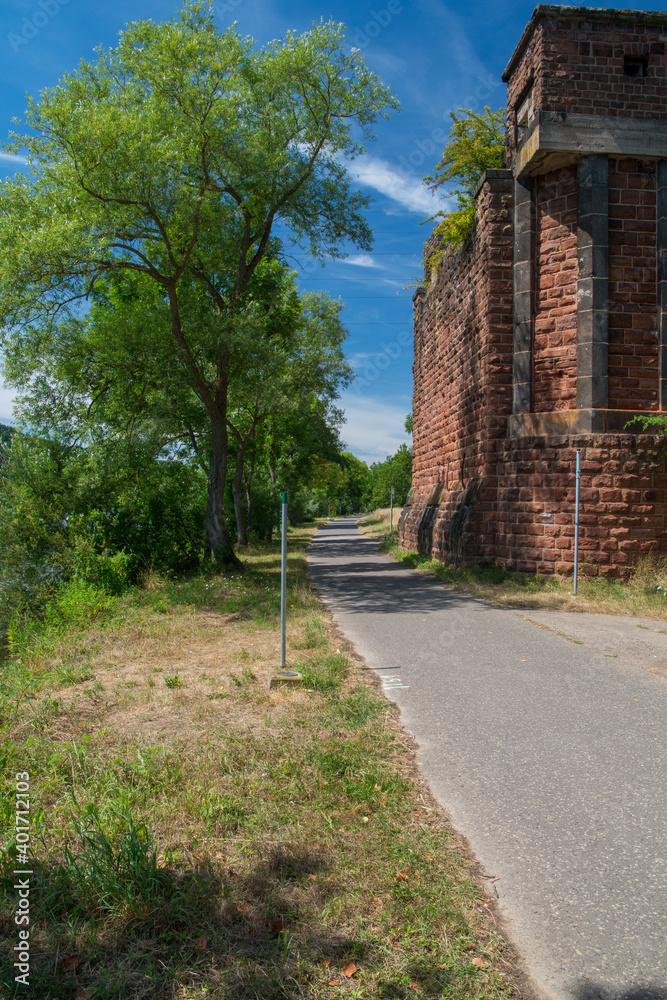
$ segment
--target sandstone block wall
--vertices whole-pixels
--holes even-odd
[[[508,65],[507,170],[489,170],[478,186],[475,231],[464,248],[448,252],[414,297],[415,333],[413,487],[398,527],[402,546],[447,562],[466,564],[489,562],[531,573],[570,573],[574,558],[575,456],[581,450],[580,567],[588,574],[626,575],[644,553],[667,554],[667,463],[663,439],[628,423],[634,415],[667,411],[667,13],[539,6]]]
[[[650,553],[667,555],[667,477],[664,448],[658,437],[646,435],[555,435],[505,439],[499,450],[498,517],[494,562],[524,572],[543,574],[572,574],[574,561],[574,526],[576,450],[581,449],[579,570],[589,575],[623,576],[639,557]]]
[[[478,222],[475,238],[457,252],[447,252],[431,282],[414,295],[415,343],[413,415],[413,489],[399,526],[403,546],[443,560],[467,558],[484,559],[496,531],[497,443],[505,436],[512,395],[512,180],[510,171],[488,171],[477,198]]]

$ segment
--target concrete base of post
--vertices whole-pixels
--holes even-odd
[[[302,675],[298,672],[279,668],[271,678],[269,686],[271,689],[282,686],[297,686],[302,680]]]

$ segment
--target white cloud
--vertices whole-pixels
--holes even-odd
[[[373,189],[395,201],[410,211],[423,215],[430,216],[440,207],[439,200],[434,198],[421,183],[421,181],[400,171],[385,160],[368,156],[361,156],[348,165],[348,173],[361,184]]]
[[[24,165],[28,163],[27,158],[18,154],[14,154],[0,151],[0,160]]]
[[[367,268],[378,268],[382,266],[369,254],[358,254],[356,255],[352,255],[342,259],[340,262],[346,264]]]
[[[370,398],[355,399],[346,394],[336,403],[345,413],[346,422],[341,431],[341,436],[348,450],[367,463],[382,461],[389,455],[394,454],[402,443],[411,444],[411,438],[404,430],[405,418],[411,407],[410,400],[397,398],[396,403],[388,403]]]

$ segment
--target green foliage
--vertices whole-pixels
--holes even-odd
[[[51,914],[65,913],[81,915],[102,912],[127,916],[144,916],[165,901],[169,894],[169,879],[167,873],[158,867],[157,852],[146,823],[135,823],[131,817],[117,816],[116,832],[105,827],[94,809],[80,818],[73,816],[72,823],[79,844],[73,849],[68,844],[64,849],[64,863],[49,877],[40,894],[40,909]]]
[[[368,503],[372,509],[389,507],[391,486],[395,486],[395,497],[394,502],[396,506],[402,506],[405,502],[412,485],[412,449],[403,443],[393,456],[388,456],[384,462],[374,463],[370,466],[368,497]]]
[[[104,400],[107,417],[129,432],[138,421],[159,423],[164,444],[166,428],[177,419],[179,440],[184,425],[208,481],[207,530],[216,558],[236,565],[224,510],[230,420],[229,385],[239,372],[235,361],[253,343],[269,344],[297,326],[298,304],[285,287],[281,240],[274,235],[275,225],[321,260],[340,254],[343,243],[369,249],[373,238],[363,213],[369,200],[351,187],[342,162],[362,152],[377,120],[398,106],[386,87],[366,67],[358,49],[347,50],[344,25],[319,22],[301,36],[293,32],[259,49],[233,29],[217,30],[212,6],[202,0],[189,0],[170,22],[138,21],[127,26],[116,48],[104,51],[29,102],[26,134],[15,134],[9,149],[27,148],[31,171],[0,184],[0,322],[10,342],[11,384],[25,387],[36,368],[42,412],[48,415],[50,382],[40,378],[41,345],[49,347],[64,334],[81,349],[67,355],[57,372],[69,389],[60,399],[94,413]],[[136,309],[122,281],[115,291],[104,288],[108,316],[94,331],[75,311],[77,302],[99,291],[100,281],[113,285],[119,273],[132,276],[145,309]],[[238,508],[240,489],[235,482],[234,502]]]
[[[176,572],[199,566],[203,551],[206,478],[200,469],[173,461],[161,461],[146,448],[127,448],[127,442],[115,437],[82,448],[64,446],[60,441],[15,433],[0,478],[0,594],[0,639],[14,620],[13,635],[43,620],[46,606],[63,585],[77,580],[106,594],[119,594],[148,567]]]
[[[430,218],[441,218],[431,239],[439,239],[439,247],[458,246],[464,243],[472,231],[475,217],[475,188],[484,171],[489,168],[499,168],[504,166],[504,126],[505,108],[494,112],[486,105],[482,114],[466,109],[459,109],[458,113],[450,112],[453,124],[441,158],[432,175],[423,178],[433,192],[448,182],[455,182],[455,187],[445,193],[455,199],[456,208],[439,212]],[[437,250],[435,257],[429,256],[432,265],[437,264]]]
[[[173,689],[185,686],[183,681],[179,677],[177,673],[176,674],[164,677],[164,683],[168,688]]]
[[[632,418],[625,426],[626,429],[635,433],[643,431],[647,433],[662,434],[667,434],[667,416],[663,414],[649,415],[651,416],[638,415]]]
[[[6,454],[11,442],[12,437],[14,433],[14,428],[8,425],[0,424],[0,468],[6,459]]]

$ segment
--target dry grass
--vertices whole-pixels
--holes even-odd
[[[25,642],[19,659],[5,664],[0,686],[7,774],[30,771],[34,854],[31,987],[15,987],[10,958],[2,968],[0,996],[42,1000],[100,998],[173,1000],[348,997],[405,1000],[410,997],[488,1000],[518,993],[519,974],[474,873],[474,864],[417,775],[411,747],[392,708],[344,646],[307,582],[304,548],[312,531],[291,532],[288,659],[304,673],[305,685],[296,690],[267,689],[277,659],[278,561],[276,549],[259,548],[246,555],[247,573],[237,578],[210,576],[177,583],[158,580],[115,601],[98,623]],[[14,946],[12,849],[8,844],[4,916],[0,920],[5,956]],[[4,808],[5,830],[14,824],[7,795]]]
[[[612,580],[580,574],[576,597],[572,593],[572,577],[545,577],[508,571],[498,567],[457,568],[399,549],[396,537],[389,538],[387,510],[377,510],[359,523],[360,530],[380,540],[382,550],[403,563],[433,576],[456,590],[487,601],[500,607],[640,616],[662,620],[667,620],[667,559],[644,558],[628,581]]]
[[[390,508],[378,508],[359,522],[359,528],[365,533],[384,538],[384,536],[389,534],[390,522]],[[403,510],[403,507],[394,507],[393,512],[393,528],[394,534],[397,530],[398,522]]]

